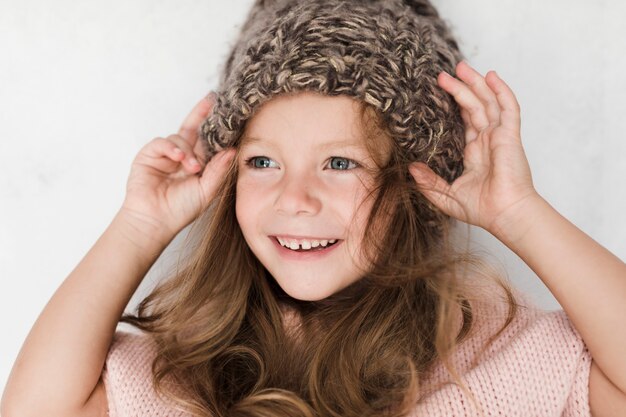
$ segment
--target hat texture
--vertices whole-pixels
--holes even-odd
[[[331,96],[348,95],[373,106],[383,118],[393,138],[406,153],[407,161],[424,161],[446,180],[453,181],[463,170],[464,126],[454,99],[437,85],[437,77],[441,70],[453,74],[456,65],[462,58],[457,45],[448,28],[428,1],[376,0],[349,1],[343,0],[256,0],[225,64],[217,93],[217,100],[212,113],[199,128],[209,158],[222,149],[237,145],[246,123],[264,103],[278,95],[308,90]]]

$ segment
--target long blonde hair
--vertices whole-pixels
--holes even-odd
[[[163,282],[139,304],[135,315],[127,314],[120,320],[142,329],[154,341],[157,352],[153,362],[154,388],[194,415],[222,417],[281,416],[404,416],[418,403],[434,365],[441,362],[471,398],[450,358],[456,347],[471,335],[475,324],[473,302],[479,300],[471,284],[486,279],[501,287],[508,310],[504,323],[488,342],[496,338],[515,317],[518,305],[510,284],[497,274],[485,273],[484,264],[467,250],[459,250],[451,240],[451,220],[433,207],[420,193],[408,171],[405,153],[391,140],[383,121],[372,107],[361,102],[361,117],[366,133],[366,145],[377,164],[374,187],[369,191],[374,203],[368,217],[364,240],[364,255],[371,266],[357,282],[322,301],[300,301],[287,296],[247,246],[235,216],[235,193],[238,169],[236,157],[208,209],[193,224],[188,242],[190,254],[175,275]],[[297,325],[288,325],[284,307],[295,313]],[[380,149],[389,149],[388,158],[383,158]],[[177,383],[164,384],[166,379]]]

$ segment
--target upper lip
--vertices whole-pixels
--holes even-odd
[[[341,239],[330,237],[319,237],[301,236],[286,234],[280,234],[276,235],[270,235],[273,237],[277,238],[279,237],[284,239],[303,240],[331,240],[336,239],[334,240],[339,240]]]

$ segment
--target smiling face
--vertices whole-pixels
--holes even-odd
[[[346,96],[327,96],[306,92],[288,96],[279,96],[264,104],[246,126],[239,149],[236,197],[236,216],[245,239],[253,253],[272,275],[283,290],[293,298],[311,301],[324,299],[357,281],[367,267],[360,253],[362,236],[373,198],[367,197],[369,188],[373,185],[373,175],[376,165],[367,150],[362,129],[358,102]]]

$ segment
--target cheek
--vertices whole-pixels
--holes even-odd
[[[352,216],[352,220],[349,225],[350,229],[349,233],[355,241],[360,241],[361,238],[365,230],[366,223],[371,210],[371,203],[367,201],[361,204],[355,204],[353,207]]]
[[[244,177],[237,181],[236,187],[235,210],[236,218],[244,236],[250,237],[263,229],[264,221],[271,212],[272,201],[271,190],[261,181],[248,177]]]
[[[255,199],[254,192],[254,187],[252,187],[244,181],[238,181],[236,188],[236,201],[235,205],[236,217],[242,231],[245,235],[254,218],[253,216],[255,209],[254,201],[257,201],[257,207],[259,201]]]
[[[362,219],[368,215],[373,203],[373,199],[369,195],[369,189],[367,188],[370,184],[365,184],[355,179],[355,183],[351,186],[349,190],[345,190],[345,195],[350,197],[351,209],[356,219]]]
[[[360,243],[365,231],[366,225],[372,209],[375,200],[375,196],[370,194],[368,186],[372,184],[364,184],[360,183],[354,187],[351,194],[352,200],[350,216],[348,218],[352,220],[349,225],[350,229],[349,234],[355,244]]]

